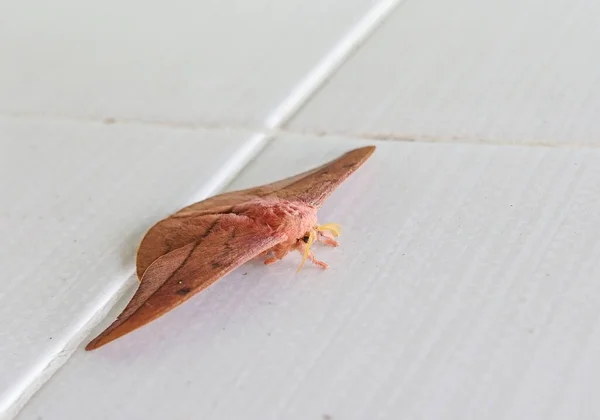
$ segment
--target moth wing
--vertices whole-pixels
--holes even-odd
[[[310,171],[304,173],[270,185],[272,190],[267,194],[291,201],[296,201],[315,206],[317,208],[321,207],[327,197],[346,179],[362,165],[371,155],[375,151],[375,146],[366,146],[348,152],[338,158]]]
[[[86,350],[91,350],[99,347],[150,322],[179,305],[240,265],[288,238],[282,233],[274,233],[264,229],[259,231],[251,221],[243,220],[239,216],[227,215],[214,216],[206,227],[204,233],[193,241],[160,257],[150,264],[143,275],[138,289],[127,306],[114,322],[86,346]]]
[[[184,217],[192,213],[199,214],[207,212],[211,213],[217,210],[221,212],[226,209],[254,198],[272,195],[294,199],[302,196],[301,201],[311,204],[322,204],[326,197],[342,182],[362,165],[372,154],[375,150],[376,146],[366,146],[352,150],[325,164],[297,175],[286,178],[282,180],[256,187],[221,194],[191,205],[182,209],[173,215],[173,217]],[[307,192],[309,190],[318,191],[316,194]]]
[[[205,222],[212,217],[217,217],[221,214],[229,212],[236,205],[260,197],[272,196],[291,201],[295,201],[320,207],[333,190],[362,165],[375,150],[375,146],[367,146],[347,152],[338,158],[312,170],[265,185],[218,195],[186,207],[169,217],[155,224],[146,234],[139,247],[136,260],[136,271],[139,279],[151,263],[161,256],[190,242],[205,229]]]
[[[136,270],[138,279],[142,279],[144,273],[152,263],[160,257],[178,249],[190,243],[194,242],[205,234],[224,214],[200,214],[200,215],[183,218],[170,217],[155,224],[145,235],[138,248],[136,260]]]

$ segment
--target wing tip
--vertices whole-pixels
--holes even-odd
[[[85,347],[85,351],[92,351],[101,347],[105,344],[107,344],[108,343],[103,341],[105,340],[102,340],[102,334],[101,334],[95,338],[88,343]]]
[[[86,345],[84,349],[86,350],[84,351],[92,351],[102,346],[102,344],[97,344],[93,341],[92,341]]]
[[[123,313],[127,310],[125,309],[118,318],[87,344],[85,348],[86,351],[91,351],[101,347],[135,330],[139,328],[154,319],[153,317],[145,321],[136,319],[137,312],[123,318]]]
[[[129,331],[119,331],[122,329],[118,328],[123,324],[113,326],[113,324],[107,328],[92,340],[85,346],[85,351],[91,351],[99,348],[111,342],[120,337]]]
[[[369,146],[365,146],[349,151],[348,154],[355,154],[361,155],[362,160],[364,160],[371,156],[374,152],[376,150],[376,146],[374,145],[367,145]]]
[[[368,157],[374,153],[376,149],[376,146],[374,145],[368,145],[370,146],[365,146],[364,148],[366,152],[366,157]]]
[[[376,145],[369,145],[358,148],[349,151],[341,157],[341,159],[348,158],[352,160],[358,166],[362,165],[374,152],[376,149]]]

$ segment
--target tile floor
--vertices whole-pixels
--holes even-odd
[[[3,204],[0,209],[0,418],[5,419],[372,419],[600,419],[600,404],[593,390],[600,387],[600,193],[600,58],[600,5],[592,0],[446,1],[439,0],[236,2],[182,0],[161,4],[133,0],[93,3],[59,0],[51,4],[38,1],[2,5],[0,27],[0,181]],[[297,254],[269,268],[251,262],[155,322],[95,352],[82,351],[89,337],[110,323],[135,290],[134,255],[141,236],[152,223],[184,205],[220,191],[262,184],[312,167],[364,143],[379,147],[371,159],[330,197],[319,216],[344,225],[340,249],[318,248],[318,256],[332,265],[326,272],[309,266],[296,275]]]

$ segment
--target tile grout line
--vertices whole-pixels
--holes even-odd
[[[318,92],[337,71],[360,47],[391,14],[404,0],[382,0],[366,13],[354,26],[332,49],[300,82],[274,111],[267,117],[265,124],[267,129],[274,130],[281,128],[309,101],[312,96]]]
[[[61,119],[71,122],[102,124],[136,125],[186,130],[228,130],[241,132],[254,133],[254,137],[261,134],[269,138],[281,135],[291,135],[321,137],[343,137],[353,140],[363,140],[422,143],[455,144],[530,147],[574,149],[596,149],[600,146],[593,144],[566,142],[559,140],[553,141],[543,140],[517,141],[503,140],[496,138],[480,138],[472,137],[416,135],[395,133],[391,132],[387,133],[358,133],[342,131],[330,131],[324,130],[314,131],[302,129],[292,129],[285,127],[285,121],[281,127],[265,128],[226,124],[212,124],[173,122],[166,122],[119,119],[107,123],[102,120],[90,118],[70,118],[62,116],[14,114],[0,114],[0,118],[8,118],[42,120],[56,120]],[[296,111],[300,110],[299,106]]]
[[[155,120],[140,119],[123,117],[116,118],[112,117],[80,116],[70,116],[59,114],[48,114],[28,112],[0,112],[0,118],[8,119],[31,120],[37,120],[54,122],[59,121],[70,123],[113,125],[133,125],[180,130],[197,130],[201,129],[208,130],[234,130],[252,132],[262,131],[262,127],[248,125],[219,123],[183,121]]]
[[[397,134],[393,133],[358,133],[339,131],[324,131],[294,130],[283,128],[277,130],[276,135],[290,135],[320,137],[335,137],[346,138],[352,140],[368,140],[385,142],[428,143],[455,145],[462,144],[478,146],[498,146],[521,147],[561,148],[566,149],[598,149],[600,146],[594,144],[576,143],[567,143],[559,140],[555,142],[545,140],[517,141],[504,141],[499,139],[489,138],[461,137],[453,136],[447,137],[439,136],[439,137],[424,135]]]
[[[32,368],[30,374],[21,379],[0,402],[0,419],[5,420],[14,419],[29,400],[68,360],[90,333],[106,316],[113,307],[137,281],[135,277],[134,267],[131,267],[130,273],[123,277],[123,281],[118,283],[110,290],[106,291],[101,302],[95,306],[86,317],[82,317],[62,340],[57,340],[53,348],[37,363]],[[211,178],[188,200],[199,201],[223,189],[242,171],[245,166],[261,152],[268,142],[268,138],[262,133],[258,133],[247,139],[231,158],[227,160]]]
[[[366,13],[317,64],[292,90],[290,94],[268,115],[262,129],[250,137],[236,153],[208,181],[205,186],[190,198],[191,202],[198,201],[227,188],[246,166],[256,158],[275,136],[280,128],[284,126],[336,72],[344,63],[404,0],[382,0]],[[23,379],[5,401],[0,401],[0,419],[13,419],[42,386],[63,366],[95,327],[102,321],[115,303],[122,298],[131,286],[129,281],[125,280],[122,284],[118,285],[107,294],[103,302],[87,317],[76,324],[73,332],[58,343],[55,350],[37,364],[31,375]],[[132,278],[134,269],[127,279]]]

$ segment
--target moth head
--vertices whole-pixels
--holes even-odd
[[[320,234],[322,237],[323,232],[327,232],[336,238],[341,232],[341,228],[338,224],[332,223],[327,224],[314,226],[311,230],[305,233],[303,237],[299,239],[306,244],[304,247],[302,263],[298,269],[299,272],[300,270],[309,256],[311,247],[315,240],[320,240]]]

